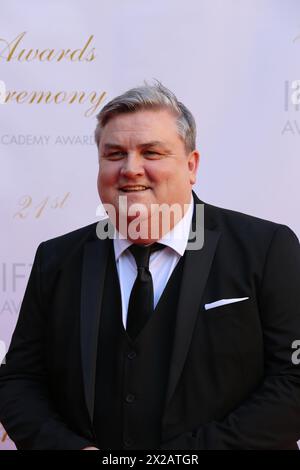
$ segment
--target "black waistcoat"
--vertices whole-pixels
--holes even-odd
[[[178,262],[157,305],[153,315],[133,343],[123,327],[121,307],[121,297],[118,276],[114,256],[113,243],[110,252],[106,274],[100,322],[97,363],[94,426],[97,439],[97,446],[101,449],[158,449],[161,442],[161,423],[168,378],[170,357],[172,349],[177,303],[181,280],[184,257]]]

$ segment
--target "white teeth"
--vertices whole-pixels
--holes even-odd
[[[146,190],[147,188],[143,186],[135,186],[137,187],[123,188],[121,189],[124,191],[137,191]]]

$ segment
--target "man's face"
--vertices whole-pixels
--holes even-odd
[[[117,115],[110,120],[102,130],[99,146],[99,161],[98,190],[102,203],[114,205],[118,216],[119,210],[119,196],[126,196],[128,208],[135,203],[145,204],[149,212],[152,204],[172,204],[176,203],[182,206],[190,202],[192,185],[195,183],[199,157],[198,151],[194,151],[187,155],[183,141],[178,134],[175,117],[167,110],[145,110],[137,112]]]

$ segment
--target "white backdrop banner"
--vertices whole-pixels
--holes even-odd
[[[198,147],[202,157],[195,191],[204,201],[289,225],[300,237],[299,201],[300,149],[300,2],[296,0],[154,0],[68,1],[48,0],[43,2],[10,0],[1,4],[0,35],[0,124],[1,194],[0,297],[0,354],[4,354],[10,342],[36,249],[40,242],[96,221],[98,198],[96,187],[97,167],[97,153],[93,137],[97,113],[106,102],[127,89],[155,78],[171,89],[192,110],[198,125]],[[0,451],[14,446],[0,426]]]

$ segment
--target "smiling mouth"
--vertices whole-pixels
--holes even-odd
[[[135,185],[137,186],[125,186],[119,189],[123,192],[129,193],[130,192],[140,192],[145,191],[151,188],[145,186],[139,185]]]

